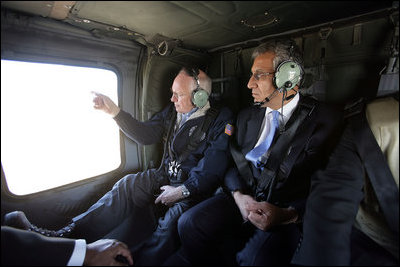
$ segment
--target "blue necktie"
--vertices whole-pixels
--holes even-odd
[[[278,116],[279,116],[279,112],[273,109],[272,113],[273,117],[272,122],[269,133],[268,134],[264,141],[256,147],[247,153],[245,158],[253,163],[257,168],[261,168],[262,167],[262,163],[260,162],[261,158],[261,157],[268,149],[271,144],[272,140],[273,140],[276,129],[279,125]]]

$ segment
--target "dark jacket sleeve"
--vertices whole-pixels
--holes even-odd
[[[222,180],[230,161],[230,154],[228,148],[230,135],[224,131],[229,123],[233,127],[234,119],[233,114],[228,108],[221,108],[220,112],[215,121],[210,127],[207,138],[207,145],[203,157],[199,160],[197,165],[190,170],[188,179],[186,180],[184,184],[191,193],[191,194],[201,196],[208,196],[214,192],[222,183]]]
[[[6,226],[1,226],[1,265],[5,266],[10,265],[14,265],[19,266],[23,265],[28,266],[66,266],[72,254],[76,242],[72,239],[47,237],[33,232],[18,229]]]
[[[233,191],[239,190],[244,193],[250,193],[250,189],[247,185],[245,181],[241,176],[236,166],[237,165],[233,163],[227,172],[224,178],[224,185],[228,191],[232,192]],[[243,130],[245,126],[243,126],[246,122],[248,118],[248,113],[251,111],[245,110],[241,112],[240,112],[237,118],[236,123],[236,128],[233,136],[234,140],[238,144],[241,142],[237,139],[239,139],[239,135],[244,133],[239,133],[239,131]]]
[[[136,119],[130,114],[122,110],[114,118],[121,130],[127,137],[136,142],[143,145],[147,145],[156,143],[161,141],[163,135],[166,128],[167,121],[167,117],[171,109],[171,105],[168,105],[165,109],[160,112],[155,114],[152,118],[147,121],[141,122]]]
[[[363,197],[362,189],[364,181],[363,166],[361,160],[356,151],[356,149],[353,139],[352,132],[348,126],[344,132],[338,145],[331,156],[328,164],[326,170],[316,172],[311,181],[311,191],[307,201],[306,211],[304,215],[303,230],[304,236],[300,247],[293,259],[293,263],[301,265],[350,265],[350,234],[357,212],[359,204]]]

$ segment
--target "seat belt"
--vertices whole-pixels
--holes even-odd
[[[347,117],[351,126],[352,131],[354,135],[354,142],[358,152],[373,188],[381,209],[390,228],[396,235],[398,238],[399,228],[399,192],[392,174],[385,158],[369,126],[365,113],[365,102],[361,99],[351,106],[352,112]]]
[[[201,126],[197,127],[189,141],[188,144],[185,149],[181,154],[178,159],[178,163],[182,163],[188,156],[191,152],[195,150],[200,143],[201,141],[201,137],[206,133],[207,133],[208,129],[217,116],[219,112],[218,108],[210,107],[207,111],[204,121],[203,121]]]
[[[261,157],[267,160],[256,187],[255,185],[254,176],[250,168],[249,163],[239,149],[235,141],[233,140],[230,145],[230,151],[240,174],[246,181],[247,185],[251,188],[256,190],[256,200],[271,201],[272,190],[276,183],[276,178],[279,166],[280,166],[285,156],[291,161],[286,165],[285,174],[289,174],[299,153],[301,152],[303,146],[295,150],[291,149],[289,146],[298,128],[304,121],[307,117],[310,118],[317,103],[310,97],[306,97],[303,102],[299,104],[299,108],[297,111],[297,116],[293,122],[278,138],[276,142],[271,149],[269,157],[264,155]],[[316,127],[314,122],[313,125],[305,129],[299,133],[303,136],[307,136],[311,134],[312,130]],[[267,196],[265,196],[264,192],[269,186],[269,191]],[[291,115],[296,117],[296,114]]]
[[[161,161],[161,163],[157,171],[160,171],[164,166],[164,162],[168,148],[168,144],[171,136],[172,130],[174,127],[177,118],[175,109],[171,104],[172,111],[170,111],[171,115],[170,116],[170,120],[171,120],[168,128],[166,138],[163,149],[163,155]]]
[[[256,199],[260,200],[271,201],[273,188],[275,187],[277,181],[277,177],[279,166],[283,163],[285,156],[291,161],[286,165],[290,167],[285,169],[286,178],[287,178],[297,158],[305,145],[305,141],[301,147],[296,150],[290,149],[293,138],[300,125],[304,125],[305,118],[311,119],[311,115],[314,115],[313,111],[317,102],[311,103],[312,98],[306,98],[306,101],[300,104],[301,108],[297,117],[296,118],[290,127],[279,136],[275,144],[271,149],[270,154],[267,160],[258,182],[256,190]],[[311,120],[312,125],[303,129],[298,133],[305,137],[310,136],[316,125],[315,120]],[[268,187],[268,194],[266,197],[264,193]],[[307,138],[302,139],[307,141]]]

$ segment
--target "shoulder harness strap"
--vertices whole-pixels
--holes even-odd
[[[210,126],[217,116],[219,112],[220,111],[216,108],[212,107],[207,110],[207,111],[205,118],[201,125],[197,127],[189,141],[186,148],[185,149],[181,154],[179,157],[178,162],[182,162],[186,159],[189,154],[197,148],[201,141],[203,135],[207,133]]]
[[[262,200],[271,201],[273,189],[276,185],[279,168],[285,158],[285,172],[289,174],[298,156],[302,150],[303,146],[296,149],[292,149],[292,142],[294,135],[298,132],[302,140],[306,140],[307,138],[312,132],[316,125],[315,121],[310,119],[315,113],[313,112],[317,104],[317,103],[312,97],[305,97],[304,101],[299,103],[299,107],[292,116],[292,122],[288,127],[278,138],[271,150],[263,170],[256,189],[256,198]],[[312,124],[307,127],[303,127],[300,132],[297,131],[301,125],[304,125],[305,120],[309,120]],[[268,193],[265,197],[265,192],[268,188]]]
[[[163,150],[163,154],[160,165],[158,169],[158,171],[162,169],[164,165],[164,161],[168,150],[168,145],[176,120],[177,116],[176,115],[176,111],[172,104],[171,106],[171,110],[169,112],[169,118],[170,122],[168,128],[166,138],[164,144]]]
[[[257,185],[257,187],[253,175],[248,162],[243,154],[239,149],[234,138],[231,140],[229,148],[232,156],[240,174],[246,181],[247,185],[251,188],[256,190],[256,198],[260,200],[270,199],[272,190],[275,183],[275,178],[280,164],[285,156],[291,156],[290,158],[293,162],[286,168],[289,173],[301,149],[292,152],[289,146],[298,128],[307,117],[311,117],[317,102],[312,97],[306,97],[299,105],[299,107],[292,116],[290,120],[287,124],[288,128],[279,136],[272,148],[269,156],[263,155],[264,163],[266,160],[266,165],[263,170]],[[308,127],[301,133],[310,135],[314,127]],[[269,186],[268,197],[264,193]]]

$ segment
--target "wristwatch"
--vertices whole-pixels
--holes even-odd
[[[185,198],[190,196],[190,191],[184,186],[186,185],[182,185],[181,188],[182,192],[182,196]]]

